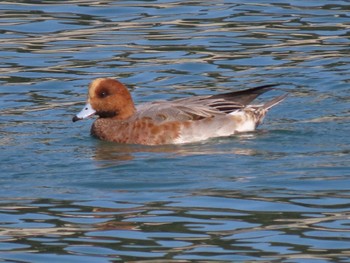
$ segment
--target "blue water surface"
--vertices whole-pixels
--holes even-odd
[[[350,9],[349,2],[328,0],[262,1],[77,1],[6,1],[0,3],[0,86],[0,262],[230,262],[350,262],[350,207],[349,88],[350,78],[349,33]],[[262,100],[288,92],[288,98],[270,111],[264,123],[256,132],[185,145],[147,146],[123,145],[99,141],[88,134],[93,119],[72,124],[71,119],[85,104],[88,83],[99,77],[115,77],[128,86],[136,103],[231,91],[266,84],[279,84],[278,90],[263,95]]]

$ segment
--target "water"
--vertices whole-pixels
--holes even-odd
[[[319,1],[222,1],[15,1],[3,1],[0,5],[0,85],[0,164],[0,262],[116,262],[120,261],[157,262],[317,262],[350,262],[350,252],[349,86],[350,81],[349,32],[349,2],[329,0]],[[84,105],[88,82],[101,76],[117,78],[128,85],[137,103],[160,99],[169,99],[192,95],[209,94],[279,82],[280,90],[264,95],[266,99],[277,94],[289,92],[287,100],[272,110],[258,132],[187,145],[150,147],[118,145],[99,141],[88,136],[92,120],[72,124],[71,119]]]

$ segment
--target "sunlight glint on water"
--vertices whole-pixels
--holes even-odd
[[[260,1],[256,3],[221,1],[215,2],[191,1],[69,1],[63,4],[59,1],[38,1],[4,2],[0,4],[0,60],[0,136],[1,161],[0,178],[0,261],[9,262],[107,262],[148,261],[188,262],[192,261],[263,262],[350,262],[349,201],[349,58],[348,54],[349,6],[347,1]],[[97,77],[116,77],[126,84],[132,93],[136,103],[224,92],[265,84],[278,83],[282,91],[291,93],[285,102],[272,110],[257,132],[186,145],[151,147],[111,144],[90,138],[89,131],[92,120],[73,124],[71,120],[85,102],[88,82]],[[275,96],[280,90],[263,96]]]

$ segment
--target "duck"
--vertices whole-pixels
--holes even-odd
[[[242,90],[211,95],[200,95],[165,101],[156,101],[148,102],[135,106],[131,94],[124,84],[113,78],[97,78],[90,83],[88,90],[88,98],[86,104],[80,112],[73,117],[72,122],[79,121],[95,115],[99,117],[93,123],[91,129],[91,135],[101,140],[125,144],[158,145],[192,143],[207,140],[211,138],[229,136],[245,132],[252,132],[261,124],[267,112],[286,98],[287,94],[280,95],[262,104],[251,104],[255,99],[262,94],[275,88],[276,84],[270,84]]]

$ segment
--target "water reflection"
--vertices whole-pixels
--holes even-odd
[[[347,262],[349,257],[349,149],[348,138],[349,66],[348,46],[349,18],[348,1],[260,1],[256,3],[216,1],[113,1],[40,1],[2,2],[0,21],[0,57],[2,61],[0,68],[0,161],[1,165],[0,240],[0,260],[15,262],[62,262],[163,261],[174,262],[213,261],[235,261],[294,262],[317,261]],[[152,147],[111,144],[92,139],[89,135],[89,122],[72,126],[70,120],[86,97],[86,86],[92,79],[101,76],[117,77],[129,86],[137,102],[209,94],[269,83],[281,83],[280,88],[289,91],[292,96],[277,110],[273,110],[259,132],[189,145]]]
[[[252,260],[264,257],[272,259],[276,258],[285,259],[302,258],[306,255],[316,259],[332,259],[344,257],[349,249],[348,241],[350,233],[347,229],[349,215],[346,205],[342,207],[346,199],[336,198],[331,199],[314,194],[303,200],[296,195],[287,197],[277,196],[264,197],[250,193],[210,190],[202,190],[192,195],[190,202],[186,195],[177,195],[170,197],[168,202],[125,203],[112,200],[106,200],[102,202],[91,201],[25,200],[14,200],[10,203],[2,201],[1,210],[6,213],[1,226],[2,248],[6,247],[10,242],[15,245],[10,250],[25,254],[31,252],[45,252],[47,246],[56,246],[56,254],[65,254],[67,250],[87,256],[107,250],[109,256],[116,256],[126,260],[145,256],[155,259],[167,257],[172,259],[187,258],[203,259],[212,257],[223,261],[228,255],[233,259],[246,258]],[[18,260],[14,253],[5,253],[4,258]],[[332,253],[327,255],[323,251],[332,247]],[[138,194],[131,192],[126,195]],[[116,198],[121,194],[116,193]],[[322,205],[326,201],[328,205]]]
[[[219,155],[223,154],[238,155],[258,155],[263,153],[254,149],[234,147],[227,149],[220,148],[220,143],[225,144],[235,139],[240,145],[239,138],[244,138],[243,143],[247,138],[251,139],[256,137],[258,133],[243,134],[225,138],[216,139],[194,144],[172,145],[153,146],[133,145],[129,145],[106,142],[100,141],[96,141],[95,147],[95,152],[93,157],[97,164],[106,167],[126,163],[135,159],[149,158],[148,153],[158,154],[167,159],[196,155]]]

